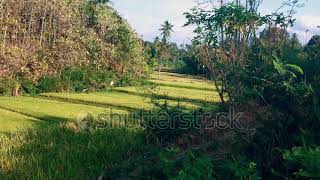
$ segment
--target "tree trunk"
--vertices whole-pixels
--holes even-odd
[[[46,18],[46,13],[47,15],[46,9],[42,18],[41,30],[40,41],[39,43],[41,48],[42,44],[42,43],[44,31],[45,22]]]
[[[34,10],[33,4],[31,4],[31,12],[29,21],[28,28],[27,41],[29,41],[28,44],[29,42],[28,46],[30,47],[32,43],[31,40],[32,42],[32,31],[31,33],[32,29],[33,18],[34,14],[33,16]]]
[[[161,67],[161,64],[158,69],[158,80],[160,80]]]
[[[19,96],[20,94],[20,86],[15,86],[12,90],[12,96],[15,97]]]
[[[222,87],[220,90],[218,83],[218,79],[217,79],[215,71],[212,63],[212,59],[210,55],[208,47],[205,47],[205,49],[207,56],[209,64],[212,67],[209,67],[211,72],[215,87],[219,95],[221,101],[224,106],[226,103],[224,99],[224,91]]]
[[[3,45],[2,49],[2,53],[4,56],[6,44],[7,28],[7,26],[5,26],[4,29],[3,44],[2,47]]]

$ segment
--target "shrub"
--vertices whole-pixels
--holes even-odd
[[[143,77],[139,78],[136,78],[132,76],[129,74],[125,74],[118,78],[118,81],[116,82],[116,86],[120,87],[127,86],[137,86],[142,84],[146,82],[144,81],[147,80]]]
[[[57,77],[46,77],[46,76],[42,78],[39,80],[38,87],[37,85],[38,91],[39,93],[48,92],[52,92],[61,91],[61,84],[63,84],[61,79]]]
[[[320,146],[315,148],[307,147],[295,147],[290,150],[288,150],[284,151],[283,156],[288,168],[294,171],[293,176],[295,176],[307,178],[320,178]]]
[[[66,82],[70,82],[70,88],[72,91],[79,92],[83,92],[84,89],[91,91],[97,90],[104,89],[109,87],[111,81],[117,82],[117,80],[116,73],[111,71],[99,70],[89,67],[83,67],[81,68],[68,68],[64,71],[62,75],[62,79]]]
[[[6,96],[10,95],[13,87],[12,86],[13,83],[11,81],[13,80],[7,79],[0,79],[0,95],[8,95]]]
[[[31,81],[25,80],[27,81],[23,81],[21,85],[24,92],[31,95],[36,95],[38,93],[38,89],[36,85]]]
[[[233,155],[229,157],[219,159],[219,160],[214,161],[213,166],[214,164],[217,179],[228,179],[232,180],[232,179],[236,180],[240,179],[241,180],[259,180],[257,164],[253,162],[246,157],[242,155],[236,154],[238,155]]]
[[[0,95],[7,96],[13,95],[13,91],[17,91],[14,93],[19,93],[14,95],[19,95],[21,92],[21,83],[18,81],[14,79],[4,78],[2,79],[0,79]]]
[[[68,67],[62,72],[60,76],[45,76],[41,78],[36,82],[25,79],[19,81],[8,79],[1,79],[0,90],[0,95],[10,95],[13,89],[18,85],[20,90],[20,81],[21,83],[21,87],[24,92],[28,94],[34,95],[38,93],[51,92],[63,92],[68,90],[72,92],[84,92],[85,89],[86,92],[100,90],[104,89],[109,88],[112,81],[115,82],[115,86],[125,86],[138,85],[144,82],[145,79],[141,77],[139,78],[132,77],[131,74],[127,74],[120,77],[118,77],[117,72],[104,70],[97,70],[96,68],[85,66],[86,67],[76,68]]]
[[[166,179],[201,179],[205,180],[214,179],[214,167],[210,158],[204,155],[204,153],[197,151],[187,151],[179,155],[179,151],[176,149],[166,149],[162,151],[158,154],[159,160],[155,169],[156,169],[157,174],[162,175],[159,177],[163,177]]]
[[[157,143],[160,145],[167,145],[171,143],[176,143],[177,139],[192,134],[190,133],[195,133],[195,125],[198,120],[194,114],[185,111],[179,107],[168,107],[165,106],[158,110],[154,110],[152,116],[147,118],[144,124],[146,128],[147,137],[150,142]]]
[[[142,157],[130,159],[130,161],[113,168],[115,169],[104,173],[104,179],[198,179],[209,180],[214,179],[214,168],[211,159],[202,153],[198,151],[191,151],[181,152],[177,149],[171,148],[167,148],[162,150],[150,150],[150,152]]]

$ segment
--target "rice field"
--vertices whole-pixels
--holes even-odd
[[[103,170],[110,168],[133,156],[140,154],[147,148],[144,140],[144,132],[142,127],[128,124],[111,128],[107,127],[94,131],[84,131],[78,128],[78,118],[91,113],[95,118],[102,114],[110,114],[129,115],[139,110],[150,110],[155,107],[151,100],[153,94],[148,92],[148,87],[123,87],[113,88],[102,92],[88,93],[47,93],[34,97],[0,97],[0,179],[25,179],[29,177],[36,179],[97,179]],[[198,77],[169,73],[161,73],[158,80],[158,74],[154,74],[150,82],[156,86],[156,93],[162,101],[166,100],[170,106],[180,105],[186,108],[217,108],[218,97],[210,82]],[[111,118],[107,121],[116,121]]]

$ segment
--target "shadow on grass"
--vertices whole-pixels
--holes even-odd
[[[161,94],[155,95],[151,95],[147,93],[133,92],[125,90],[113,89],[112,90],[112,91],[122,93],[138,96],[149,98],[153,97],[158,99],[162,99],[171,100],[183,103],[188,103],[193,104],[200,107],[208,108],[212,107],[212,108],[218,105],[219,105],[219,103],[209,102],[211,101],[197,99],[193,99],[181,97],[176,97],[164,95],[159,95]]]
[[[36,98],[49,100],[53,100],[57,101],[70,103],[75,104],[85,105],[98,107],[107,108],[114,108],[118,109],[123,110],[135,111],[139,109],[140,108],[135,108],[124,105],[117,105],[110,103],[105,102],[103,103],[87,101],[88,100],[82,100],[70,98],[69,99],[60,97],[55,97],[44,95],[40,95],[34,98]]]
[[[76,124],[72,123],[67,123],[59,117],[42,117],[52,123],[44,125],[38,126],[33,129],[26,132],[22,132],[17,134],[5,135],[7,138],[1,137],[0,160],[0,179],[25,179],[29,178],[34,179],[97,179],[103,170],[111,168],[132,156],[141,153],[144,147],[143,138],[143,131],[140,129],[121,128],[103,129],[92,132],[87,132],[80,130]],[[57,119],[54,121],[51,119]]]
[[[202,80],[202,78],[198,76],[194,75],[184,74],[176,73],[172,73],[168,72],[170,73],[164,73],[160,74],[160,76],[163,75],[174,77],[183,78],[191,79],[189,78],[196,80]]]
[[[168,87],[181,88],[186,89],[184,88],[189,89],[199,90],[208,91],[214,91],[214,89],[213,88],[197,87],[185,85],[173,84],[166,83],[156,82],[151,82],[148,84],[152,85],[156,85]]]
[[[54,97],[43,95],[41,95],[37,97],[37,98],[57,101],[83,105],[84,105],[107,108],[113,108],[122,110],[126,110],[130,112],[134,112],[142,110],[146,110],[147,109],[142,109],[139,107],[133,108],[135,107],[131,107],[124,105],[116,105],[111,103],[103,102],[105,103],[93,102],[86,100],[82,100],[70,98],[69,99],[65,98],[58,97]],[[220,105],[220,103],[216,103],[203,100],[190,99],[186,98],[181,98],[162,95],[156,95],[156,97],[155,98],[163,100],[172,100],[181,103],[188,103],[204,109],[208,111],[217,109]],[[126,94],[143,97],[148,98],[150,98],[154,96],[146,93],[132,92],[124,90],[118,90],[114,89],[112,90],[108,90],[111,91]],[[191,110],[195,108],[188,108],[187,109]]]
[[[28,117],[37,119],[43,122],[45,122],[51,124],[59,123],[59,122],[71,120],[69,119],[60,117],[50,116],[38,116],[32,115],[28,113],[14,109],[5,107],[6,106],[0,106],[1,109],[9,111],[15,113]],[[38,121],[33,121],[36,122]]]

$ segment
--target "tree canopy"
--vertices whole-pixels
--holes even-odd
[[[108,6],[109,0],[75,0],[71,1],[59,0],[48,1],[42,0],[28,0],[24,1],[6,0],[0,0],[0,7],[0,45],[1,49],[0,56],[0,77],[6,77],[16,79],[22,78],[36,81],[42,77],[46,76],[59,75],[67,67],[93,67],[98,70],[114,71],[120,76],[124,74],[130,74],[135,77],[141,77],[147,75],[148,70],[142,41],[123,18],[119,16],[115,10]]]

